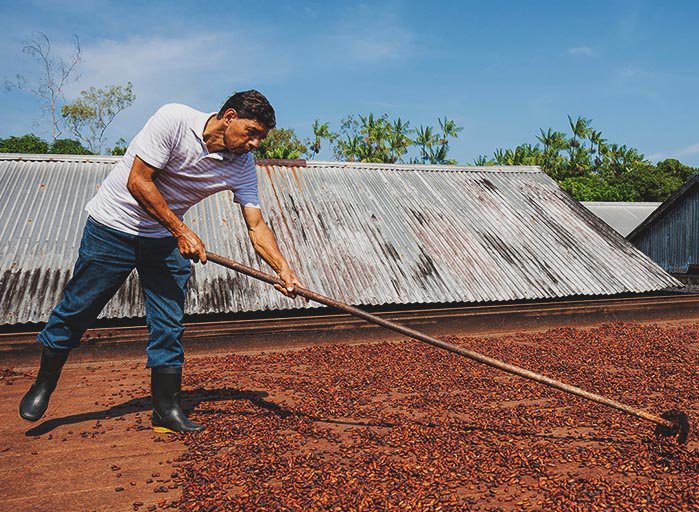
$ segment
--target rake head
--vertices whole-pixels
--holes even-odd
[[[656,437],[672,437],[677,436],[677,442],[680,444],[686,444],[690,428],[689,420],[687,414],[681,411],[675,409],[662,413],[661,417],[674,423],[673,427],[667,427],[660,425],[656,426],[655,433]]]

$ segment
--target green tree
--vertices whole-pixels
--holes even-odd
[[[82,91],[79,98],[72,103],[62,106],[61,113],[70,131],[94,153],[101,153],[105,140],[105,131],[120,112],[132,105],[135,100],[131,83],[129,81],[126,86],[108,86],[104,88],[97,88],[93,87]]]
[[[488,159],[487,155],[480,155],[475,159],[474,160],[472,165],[482,167],[487,166],[491,166],[495,165],[495,161]]]
[[[418,148],[419,152],[419,156],[412,161],[416,163],[454,165],[458,162],[452,159],[448,159],[449,143],[450,139],[459,137],[457,136],[464,128],[458,127],[454,121],[448,119],[445,115],[444,119],[438,118],[439,132],[429,125],[425,127],[421,126],[417,129],[417,135],[415,140],[415,144]]]
[[[543,129],[540,129],[540,135],[536,136],[537,140],[542,143],[543,147],[540,162],[534,165],[540,165],[555,179],[560,179],[568,173],[568,160],[562,153],[567,150],[569,145],[567,137],[565,133],[553,130],[549,127],[545,133]]]
[[[584,143],[590,131],[590,120],[579,116],[575,121],[568,115],[569,124],[572,132],[572,137],[568,141],[567,148],[569,155],[568,176],[584,176],[591,163],[591,156],[590,149]]]
[[[307,149],[305,153],[311,159],[315,157],[321,150],[322,140],[327,140],[332,145],[338,137],[338,135],[330,131],[328,122],[322,123],[317,119],[313,123],[312,128],[313,134],[313,138],[306,141]]]
[[[11,136],[5,139],[0,139],[0,153],[47,154],[50,146],[48,142],[33,134],[27,134],[22,136]]]
[[[268,135],[261,143],[258,149],[254,151],[255,158],[263,159],[295,159],[307,152],[307,148],[297,137],[293,129],[285,128],[276,128],[271,130]]]
[[[319,152],[321,141],[325,139],[330,143],[335,159],[343,161],[350,161],[384,163],[402,163],[406,161],[414,163],[426,163],[451,165],[457,162],[448,158],[450,140],[456,138],[463,129],[446,117],[438,119],[439,131],[430,126],[422,126],[415,130],[410,127],[410,122],[399,117],[393,120],[386,114],[380,115],[370,113],[366,115],[350,115],[342,119],[338,133],[331,132],[328,123],[314,122],[313,128],[315,140],[308,140],[312,157]],[[411,150],[416,151],[418,155],[410,157]]]
[[[52,143],[48,152],[52,154],[86,155],[93,154],[78,141],[71,139],[57,139]]]
[[[500,165],[543,165],[544,154],[538,145],[533,146],[530,144],[523,144],[513,149],[499,149],[494,152],[494,163]]]
[[[595,167],[600,167],[604,161],[602,157],[604,152],[602,151],[606,149],[606,140],[602,136],[602,132],[592,129],[588,133],[591,146],[590,153],[595,155],[594,163]]]
[[[597,176],[577,176],[563,179],[560,183],[561,188],[569,192],[579,201],[635,201],[639,198],[633,188],[625,184],[612,184]]]
[[[390,158],[394,161],[403,163],[403,156],[407,153],[409,148],[414,142],[409,136],[414,132],[410,128],[410,122],[403,122],[399,116],[392,124],[388,137],[389,141],[389,150]]]
[[[668,174],[662,169],[646,161],[629,166],[626,172],[621,176],[609,181],[617,184],[621,186],[625,186],[634,190],[634,198],[631,200],[640,201],[662,201],[668,197],[683,184],[683,179]]]
[[[685,182],[697,172],[697,169],[683,164],[675,159],[666,159],[656,164],[658,170],[665,175],[679,179],[683,183]]]
[[[119,138],[116,142],[114,147],[108,151],[111,155],[116,156],[124,156],[128,148],[128,142],[123,138]]]
[[[365,116],[359,114],[358,118],[351,115],[341,121],[340,135],[336,140],[334,151],[336,158],[349,161],[394,163],[397,159],[395,154],[391,152],[392,124],[386,114],[378,117],[371,113]]]
[[[494,152],[493,159],[489,160],[485,157],[479,157],[478,163],[504,165],[538,165],[578,200],[597,201],[663,201],[697,170],[671,158],[653,165],[637,149],[621,144],[608,142],[600,131],[593,128],[591,120],[581,117],[573,118],[568,115],[568,125],[571,131],[571,135],[548,128],[545,132],[542,128],[536,138],[541,145],[522,144],[513,149],[499,149]]]

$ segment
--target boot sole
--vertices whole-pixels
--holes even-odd
[[[42,416],[43,418],[43,413],[41,417],[37,418],[29,418],[22,416],[22,414],[18,411],[17,410],[17,414],[19,418],[25,421],[34,422],[35,422],[41,419]]]
[[[154,432],[159,433],[175,434],[178,433],[174,431],[165,427],[155,426],[153,426],[152,429]]]

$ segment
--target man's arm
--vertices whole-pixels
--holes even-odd
[[[260,209],[252,207],[241,206],[244,219],[246,223],[250,239],[254,248],[258,255],[268,263],[285,283],[285,288],[275,284],[276,289],[285,295],[294,298],[293,290],[295,286],[300,286],[301,284],[280,251],[273,233],[264,220]]]
[[[127,188],[142,208],[150,215],[158,221],[176,237],[181,254],[186,258],[206,263],[205,246],[200,238],[174,214],[153,181],[160,170],[151,166],[136,156],[130,172],[127,184]]]

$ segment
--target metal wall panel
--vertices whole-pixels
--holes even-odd
[[[635,238],[634,243],[638,248],[664,269],[669,272],[686,273],[690,265],[699,264],[699,187],[695,186],[679,199],[656,220],[650,224]]]
[[[560,189],[549,177],[534,167],[465,167],[311,162],[305,167],[258,166],[261,199],[265,216],[282,248],[306,287],[355,305],[465,302],[469,303],[602,295],[659,290],[679,284],[641,252]],[[102,157],[47,157],[32,155],[0,155],[0,324],[46,321],[72,271],[86,214],[83,208],[118,158]],[[187,314],[206,314],[316,307],[299,299],[291,301],[264,284],[212,264],[195,265],[187,301]],[[184,218],[212,251],[270,271],[251,248],[240,212],[229,191],[212,196],[193,208]],[[134,274],[101,314],[104,318],[143,317],[142,293]]]

